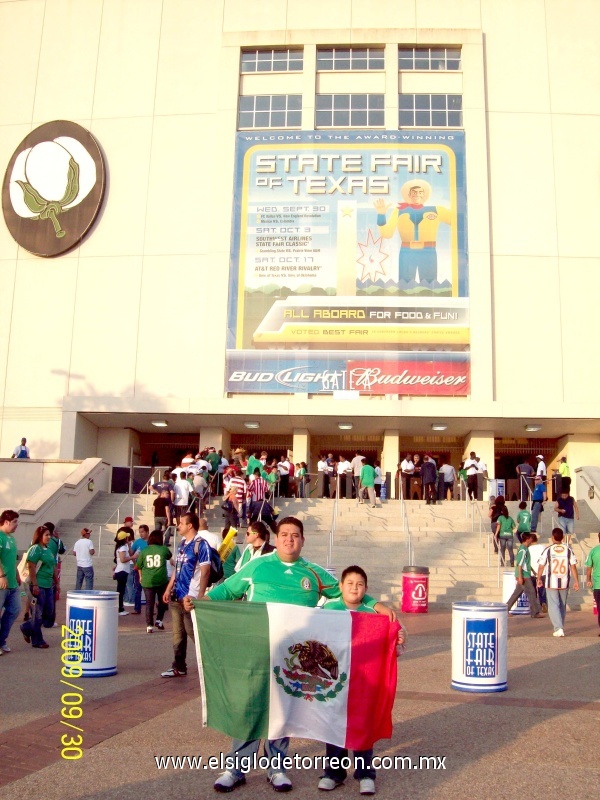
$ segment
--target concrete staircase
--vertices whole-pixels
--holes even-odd
[[[422,501],[411,501],[406,504],[415,564],[430,567],[429,594],[430,604],[435,607],[450,607],[453,602],[464,600],[501,601],[502,588],[498,586],[497,558],[490,547],[490,567],[488,561],[489,521],[487,517],[487,503],[477,503],[468,511],[474,514],[475,524],[465,516],[465,504],[451,501],[429,507]],[[389,501],[374,509],[354,501],[340,500],[331,563],[339,575],[348,564],[359,564],[367,571],[370,594],[397,605],[401,597],[402,569],[408,562],[407,535],[403,530],[399,502]],[[68,550],[79,536],[80,529],[85,526],[93,529],[92,540],[96,546],[95,566],[96,588],[114,589],[111,575],[115,532],[125,516],[134,515],[136,527],[143,522],[153,528],[152,497],[147,501],[145,496],[99,494],[77,520],[60,522],[61,535]],[[280,498],[277,502],[281,517],[291,515],[303,520],[306,542],[302,555],[326,567],[334,504],[329,500],[293,500]],[[586,552],[597,543],[598,520],[584,502],[580,504],[581,520],[575,528]],[[63,558],[63,589],[75,586],[75,558],[66,554]],[[586,589],[576,594],[571,592],[568,605],[573,609],[592,609],[591,592]],[[219,531],[224,523],[219,503],[206,513],[211,531]],[[544,530],[538,533],[542,542],[548,541],[552,524],[550,510],[553,504],[547,504],[543,517]],[[511,515],[517,516],[517,503],[508,503]],[[581,548],[575,544],[576,557],[581,561]],[[237,540],[242,546],[244,539],[243,527]],[[481,534],[478,509],[482,513]]]

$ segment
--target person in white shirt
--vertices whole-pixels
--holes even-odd
[[[358,493],[360,481],[360,476],[362,468],[364,465],[365,457],[358,452],[356,452],[354,457],[351,462],[351,466],[353,473],[354,488],[355,496],[358,497]]]
[[[72,554],[76,557],[77,569],[75,589],[77,591],[81,589],[85,578],[85,590],[93,590],[94,578],[94,573],[92,557],[96,552],[90,538],[92,531],[88,528],[81,529],[81,536],[80,540],[76,541],[73,547]]]
[[[547,470],[543,455],[539,455],[535,456],[538,462],[536,472],[536,476],[541,476],[544,481],[546,480],[546,474]]]
[[[439,468],[440,475],[439,479],[442,483],[442,490],[439,494],[441,500],[448,500],[448,492],[450,492],[450,500],[454,499],[453,498],[455,481],[457,477],[455,469],[451,464],[447,464],[442,457],[442,462]]]
[[[281,458],[277,466],[280,478],[279,482],[280,486],[280,497],[289,497],[289,485],[290,463],[286,454],[282,454]]]
[[[414,474],[415,469],[411,454],[407,452],[406,456],[400,465],[403,483],[403,495],[405,499],[410,499],[411,493],[410,481]]]
[[[464,468],[467,473],[467,483],[468,493],[471,501],[475,501],[478,496],[478,475],[480,471],[475,451],[470,451],[469,458],[464,460]]]
[[[208,523],[207,519],[201,517],[199,520],[199,527],[198,531],[201,537],[208,543],[210,547],[218,551],[222,541],[218,535],[208,530]]]
[[[186,512],[190,504],[191,498],[193,495],[193,490],[190,484],[187,480],[187,473],[183,470],[179,475],[174,486],[174,507],[177,523],[179,523],[182,514]]]
[[[337,466],[337,472],[340,477],[340,497],[344,498],[348,496],[351,500],[351,489],[349,495],[346,490],[347,486],[347,476],[352,474],[353,472],[351,464],[343,454],[340,454]]]
[[[22,437],[20,445],[15,448],[11,457],[15,459],[30,459],[30,453],[29,449],[26,445],[27,439]]]
[[[579,584],[577,570],[577,560],[571,548],[563,544],[564,534],[561,528],[552,529],[552,544],[544,549],[539,562],[537,577],[537,587],[543,586],[542,579],[545,575],[549,617],[554,629],[553,636],[558,637],[564,637],[564,627],[568,594],[572,579],[574,592],[579,590]]]

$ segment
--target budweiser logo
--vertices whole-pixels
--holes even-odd
[[[349,371],[349,389],[377,393],[449,395],[466,395],[468,388],[467,363],[451,363],[447,365],[438,362],[434,364],[409,364],[405,362],[380,366],[354,366]]]

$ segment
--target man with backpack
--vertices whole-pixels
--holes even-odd
[[[199,518],[194,512],[183,513],[177,528],[182,538],[176,554],[176,566],[163,597],[164,602],[169,604],[172,616],[174,660],[171,668],[161,673],[161,677],[168,678],[187,676],[186,656],[187,652],[187,637],[194,640],[193,626],[190,612],[184,609],[184,600],[202,598],[211,582],[211,567],[213,563],[212,548],[199,532]]]

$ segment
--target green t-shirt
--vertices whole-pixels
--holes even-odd
[[[376,613],[373,608],[362,603],[356,608],[348,609],[344,602],[342,598],[330,600],[323,604],[323,608],[327,610],[348,610],[360,612]]]
[[[49,547],[44,547],[36,543],[28,550],[27,561],[36,565],[41,562],[37,575],[36,583],[42,588],[52,588],[53,584],[53,577],[56,563],[55,555]]]
[[[212,452],[207,455],[206,460],[211,466],[211,470],[210,475],[213,476],[218,472],[218,468],[220,464],[220,456],[216,452]]]
[[[527,510],[520,510],[517,515],[518,533],[530,532],[531,528],[531,512]]]
[[[57,536],[56,538],[51,536],[47,546],[49,550],[53,553],[56,563],[60,562],[59,555],[65,554],[65,548],[63,543]]]
[[[375,470],[372,466],[368,465],[364,465],[361,470],[360,477],[360,482],[363,487],[374,487],[375,483]]]
[[[584,566],[592,568],[592,589],[600,589],[600,544],[590,550]]]
[[[277,482],[279,475],[278,471],[275,469],[268,473],[264,469],[261,473],[261,476],[273,487]]]
[[[529,548],[521,544],[517,553],[515,568],[515,577],[519,578],[519,571],[518,567],[522,567],[522,576],[525,578],[531,577],[531,556],[529,552]]]
[[[225,580],[235,573],[235,567],[237,563],[241,556],[240,551],[236,544],[233,549],[223,563],[223,568],[224,576]]]
[[[251,455],[248,460],[246,471],[246,475],[249,476],[253,474],[255,469],[260,469],[258,470],[262,472],[263,466],[262,462],[258,459]]]
[[[500,516],[497,521],[500,525],[499,536],[501,538],[509,539],[513,537],[513,531],[515,526],[515,522],[510,516],[507,518],[503,516]]]
[[[466,484],[467,480],[467,476],[468,477],[466,469],[462,468],[464,469],[459,469],[458,474],[459,479],[462,479]]]
[[[321,596],[331,599],[342,597],[337,580],[323,568],[302,558],[292,563],[282,562],[275,551],[267,555],[252,559],[246,566],[222,583],[212,588],[209,593],[210,600],[236,600],[245,596],[249,602],[268,602],[283,603],[315,608]],[[377,601],[366,595],[363,602],[373,607]]]
[[[18,585],[16,577],[17,553],[17,546],[14,536],[0,531],[0,560],[2,567],[7,579],[9,589],[17,588]]]
[[[151,545],[143,548],[138,557],[136,564],[141,574],[140,580],[142,588],[158,588],[168,583],[168,578],[166,566],[166,562],[170,559],[172,554],[168,547],[161,545]]]

